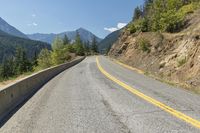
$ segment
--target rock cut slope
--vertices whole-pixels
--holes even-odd
[[[126,30],[124,30],[117,42],[114,44],[109,53],[109,56],[120,60],[125,63],[143,70],[147,73],[151,74],[160,79],[171,83],[183,86],[186,88],[189,88],[199,92],[200,86],[200,10],[198,10],[188,16],[187,17],[187,24],[181,32],[175,33],[164,33],[148,32],[144,32],[136,33],[132,34]]]

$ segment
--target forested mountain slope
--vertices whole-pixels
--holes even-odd
[[[101,41],[99,42],[98,47],[100,53],[106,53],[112,46],[117,40],[120,34],[121,30],[117,30],[117,31],[111,33],[107,36]]]
[[[9,24],[4,20],[0,17],[0,30],[9,34],[15,36],[28,39],[28,37],[23,33],[14,27]]]
[[[40,49],[46,48],[51,49],[51,46],[49,44],[37,41],[35,41],[18,37],[13,36],[6,33],[0,30],[0,61],[1,63],[4,58],[8,58],[10,56],[14,56],[16,48],[19,47],[24,48],[26,51],[27,55],[29,58],[33,58],[36,55],[42,50]]]

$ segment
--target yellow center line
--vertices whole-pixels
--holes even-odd
[[[137,72],[140,74],[144,74],[145,72],[141,70],[130,66],[120,62],[121,61],[118,61],[114,59],[114,62],[124,67]]]
[[[101,73],[103,74],[109,79],[113,81],[119,85],[133,94],[136,95],[141,98],[158,107],[165,111],[182,120],[198,128],[200,128],[200,121],[194,119],[189,116],[186,115],[181,112],[174,109],[154,99],[142,93],[136,89],[128,85],[114,77],[104,70],[102,66],[100,65],[98,57],[96,57],[97,66]]]

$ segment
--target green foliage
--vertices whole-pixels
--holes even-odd
[[[64,35],[63,42],[64,45],[66,45],[70,44],[70,41],[67,36],[68,35]]]
[[[57,36],[54,40],[52,46],[53,50],[62,49],[64,46],[63,40],[61,38]]]
[[[6,78],[16,75],[15,66],[15,62],[13,58],[12,57],[8,57],[10,58],[5,59],[0,67],[0,77],[4,79],[8,79]]]
[[[48,47],[44,49],[40,49],[40,45],[35,45],[37,46],[38,50],[34,50],[32,51],[29,50],[28,52],[26,50],[24,47],[17,47],[11,55],[14,55],[12,56],[7,56],[0,57],[4,60],[2,64],[0,64],[0,80],[8,79],[8,78],[17,76],[28,72],[32,72],[34,70],[32,69],[37,70],[44,69],[50,67],[54,65],[58,65],[66,62],[70,60],[71,58],[70,53],[76,53],[76,55],[82,56],[91,52],[90,51],[89,42],[87,45],[83,45],[79,34],[77,33],[76,39],[74,43],[75,44],[71,44],[66,35],[63,39],[56,37],[52,45],[53,49],[53,51],[48,50]],[[3,43],[4,45],[4,40],[3,42],[1,41],[1,37],[5,35],[0,33],[0,52],[1,54],[1,51],[4,51],[2,43]],[[33,52],[35,53],[31,56],[33,57],[29,59],[27,54],[29,52]],[[95,44],[95,52],[97,52],[96,40],[95,38],[93,44]],[[38,55],[38,51],[39,49],[40,50],[39,57]],[[7,38],[12,39],[12,36]],[[26,40],[25,42],[30,42]],[[38,42],[39,44],[42,42]],[[14,38],[17,40],[19,39]],[[20,40],[18,43],[21,42]],[[23,39],[22,42],[24,41]],[[15,41],[10,41],[13,42]]]
[[[28,59],[26,53],[24,49],[20,47],[19,46],[16,50],[15,59],[16,57],[15,62],[17,74],[21,74],[25,72],[31,71],[33,68],[32,64],[31,63]]]
[[[15,56],[16,48],[18,47],[22,47],[26,52],[27,57],[30,61],[31,60],[36,56],[34,55],[38,55],[43,48],[51,49],[51,46],[48,44],[43,42],[30,40],[28,39],[21,38],[9,35],[1,31],[0,32],[0,63],[2,63],[3,59],[7,57]]]
[[[93,53],[97,53],[98,51],[97,42],[95,37],[93,37],[91,48],[91,50]]]
[[[15,57],[11,56],[9,57],[5,57],[3,60],[2,64],[0,66],[0,79],[9,79],[7,78],[22,74],[26,72],[34,70],[33,69],[33,63],[29,61],[29,58],[28,60],[27,55],[24,49],[20,47],[19,46],[16,50]]]
[[[148,52],[149,54],[150,50],[150,43],[147,39],[143,38],[139,38],[141,39],[138,39],[137,43],[138,43],[140,49],[144,52]]]
[[[184,16],[178,13],[176,13],[176,10],[169,10],[161,14],[161,18],[159,22],[160,24],[160,30],[163,31],[171,32],[175,32],[181,29],[182,26],[183,28],[184,22]]]
[[[70,59],[70,56],[68,51],[67,48],[62,48],[64,49],[58,49],[53,51],[51,55],[53,65],[58,65],[64,63]]]
[[[79,34],[77,31],[77,33],[74,46],[75,52],[77,55],[82,56],[85,54],[84,51],[84,47]]]
[[[134,23],[130,23],[132,24],[129,24],[128,29],[129,30],[131,34],[135,33],[137,30]]]
[[[184,65],[187,61],[186,57],[179,59],[178,62],[178,67],[180,67]]]
[[[108,45],[110,46],[106,49],[106,56],[108,54],[112,47],[112,45]]]
[[[89,52],[91,52],[89,40],[88,42],[84,44],[84,50],[86,55],[90,55],[91,53]]]
[[[185,18],[188,13],[192,13],[197,9],[200,7],[200,3],[199,0],[165,0],[167,1],[161,0],[146,0],[143,10],[139,9],[143,13],[139,12],[138,6],[135,10],[134,20],[129,29],[131,33],[135,33],[137,31],[147,32],[148,31],[153,31],[172,32],[176,32],[181,30],[185,23]],[[142,16],[138,14],[143,14]]]
[[[117,41],[119,36],[120,36],[121,32],[121,30],[116,30],[118,31],[113,32],[110,34],[98,44],[98,49],[100,53],[105,54],[109,48],[111,46]]]
[[[69,44],[65,47],[67,48],[69,53],[75,53],[75,50],[72,44]]]
[[[134,13],[133,20],[136,20],[142,17],[142,13],[143,15],[142,9],[141,9],[138,7],[136,7]]]
[[[136,20],[134,24],[136,31],[138,31],[147,32],[148,30],[148,19],[146,18],[139,18],[141,19]]]
[[[52,66],[51,52],[47,49],[43,49],[40,53],[37,60],[38,62],[38,66],[42,69],[44,69]]]
[[[178,14],[182,15],[183,16],[187,15],[188,14],[192,13],[197,9],[200,7],[200,3],[198,2],[192,2],[192,3],[184,6],[179,9]]]

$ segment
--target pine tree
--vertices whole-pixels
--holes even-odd
[[[38,66],[38,61],[37,60],[38,56],[36,51],[35,50],[34,56],[32,60],[32,64],[34,67]]]
[[[16,75],[16,71],[14,65],[14,58],[13,57],[9,57],[5,59],[4,59],[2,64],[1,67],[0,76],[4,79],[11,77],[15,75]]]
[[[70,44],[70,42],[66,34],[65,33],[63,40],[63,44],[66,45]]]
[[[92,52],[97,53],[98,51],[97,42],[95,37],[93,37],[91,48]]]
[[[90,54],[90,44],[88,40],[84,45],[84,50],[87,56],[88,55]]]
[[[62,49],[64,46],[63,40],[59,37],[57,36],[54,40],[52,46],[53,50],[60,49]]]
[[[47,68],[51,66],[52,64],[51,53],[48,49],[45,49],[41,50],[41,51],[38,57],[38,61],[37,59],[39,67],[45,69],[43,68]]]
[[[143,10],[138,7],[136,7],[134,12],[133,21],[138,19],[142,17],[143,12],[141,11]]]
[[[84,55],[84,49],[83,44],[80,37],[79,33],[77,32],[75,41],[74,48],[76,54],[82,56]]]
[[[15,60],[15,64],[16,70],[18,74],[21,74],[25,72],[31,71],[32,69],[33,68],[31,63],[28,59],[26,53],[24,49],[20,47],[19,46],[16,50]]]

